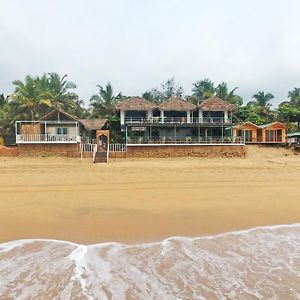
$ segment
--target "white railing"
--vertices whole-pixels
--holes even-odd
[[[110,149],[109,151],[110,147],[109,148],[110,144],[109,143],[107,148],[106,155],[107,155],[106,160],[107,164],[109,161],[109,155]]]
[[[17,134],[16,137],[16,143],[74,143],[82,141],[80,136],[72,135],[67,135],[61,134],[57,135],[45,134]]]
[[[95,147],[97,147],[97,144],[85,143],[87,144],[80,144],[80,148],[81,152],[93,152]]]
[[[98,151],[98,145],[96,144],[93,150],[93,163],[95,163],[97,151]]]
[[[126,144],[109,144],[109,148],[108,146],[110,152],[126,152],[127,150]]]
[[[128,138],[128,144],[243,144],[244,140],[238,138],[222,137],[199,137],[201,138],[196,137],[190,138],[192,137],[188,137],[186,138],[175,138],[177,139],[172,138],[150,139],[144,139],[140,138],[138,139]]]
[[[196,117],[190,118],[190,120],[187,119],[187,117],[152,117],[148,118],[140,117],[126,117],[125,119],[125,123],[128,124],[148,124],[167,123],[188,124],[194,123],[195,124],[221,124],[232,123],[232,119],[230,118],[216,117],[201,117],[203,118]]]

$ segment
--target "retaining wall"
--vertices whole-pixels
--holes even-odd
[[[245,157],[246,152],[245,149],[245,145],[241,144],[236,145],[236,144],[225,145],[223,144],[215,144],[213,145],[155,145],[151,146],[147,145],[141,145],[127,146],[127,157],[184,157],[188,156],[193,157]]]
[[[80,152],[79,145],[77,144],[60,144],[58,143],[52,144],[48,143],[50,144],[18,144],[19,152],[20,155],[25,156],[55,156],[76,157],[80,157]]]

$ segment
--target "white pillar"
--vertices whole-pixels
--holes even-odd
[[[224,111],[224,122],[227,123],[228,121],[228,111]]]
[[[189,110],[185,113],[187,113],[187,123],[191,123],[191,117],[190,110]]]
[[[125,123],[125,114],[124,110],[120,110],[120,119],[121,125],[124,125]]]
[[[161,123],[164,123],[164,111],[162,110],[160,110]]]
[[[199,123],[203,123],[203,113],[202,109],[199,108],[199,113],[198,111],[199,119]]]
[[[147,113],[147,120],[149,121],[152,117],[152,110],[148,110]]]

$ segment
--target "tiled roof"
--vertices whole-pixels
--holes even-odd
[[[117,106],[117,110],[134,110],[138,111],[151,110],[155,108],[157,106],[143,98],[139,97],[131,97],[120,102]]]
[[[179,97],[172,97],[167,100],[163,102],[159,105],[159,108],[166,111],[183,111],[192,110],[196,109],[196,105],[193,104]]]
[[[236,106],[232,104],[217,97],[210,97],[201,103],[199,106],[203,111],[232,111],[236,110]]]

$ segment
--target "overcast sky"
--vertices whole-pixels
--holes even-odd
[[[230,88],[239,87],[238,93],[248,102],[254,93],[262,90],[274,94],[273,106],[286,99],[289,90],[300,86],[300,0],[294,0],[151,0],[0,0],[0,93],[9,93],[13,91],[12,80],[23,79],[27,74],[40,75],[45,72],[57,72],[62,75],[67,73],[70,80],[77,84],[77,92],[87,104],[91,95],[97,92],[96,85],[111,82],[116,93],[120,91],[126,95],[140,95],[145,91],[158,86],[169,77],[174,77],[184,88],[186,94],[190,94],[193,83],[206,77],[217,83],[224,81],[228,82]]]

